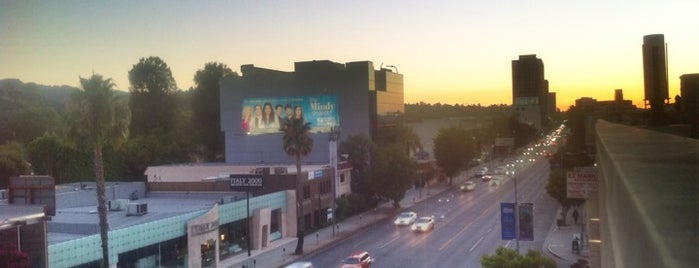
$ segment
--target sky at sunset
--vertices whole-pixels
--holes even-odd
[[[523,54],[535,54],[543,60],[551,91],[557,93],[558,107],[565,110],[582,96],[611,101],[615,89],[623,89],[625,98],[642,108],[643,98],[642,44],[644,34],[664,34],[668,49],[668,69],[671,98],[679,93],[679,75],[699,72],[699,1],[626,1],[497,1],[252,1],[0,1],[0,79],[13,78],[45,85],[79,85],[79,77],[88,77],[94,72],[113,79],[118,89],[129,90],[128,71],[143,57],[158,56],[169,65],[179,88],[186,90],[194,85],[193,75],[208,62],[222,62],[237,72],[242,64],[293,72],[294,61],[329,60],[342,63],[353,61],[372,61],[375,67],[393,65],[404,75],[405,103],[511,104],[511,62]]]

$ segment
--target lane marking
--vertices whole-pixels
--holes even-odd
[[[484,236],[480,236],[482,237],[469,249],[469,252],[472,252],[475,248],[484,238]]]
[[[391,243],[401,237],[399,236],[397,236],[395,237],[382,245],[379,246],[379,248],[383,248],[390,244]]]

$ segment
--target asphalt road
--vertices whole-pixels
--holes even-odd
[[[437,219],[435,229],[426,233],[412,233],[408,227],[398,227],[393,225],[392,218],[377,223],[363,232],[357,234],[307,259],[317,267],[339,267],[344,258],[354,252],[367,250],[375,260],[372,267],[479,267],[482,254],[493,254],[497,246],[506,246],[514,249],[517,243],[513,240],[501,240],[500,209],[500,202],[514,202],[514,179],[505,177],[498,186],[492,186],[476,178],[477,186],[474,191],[464,192],[459,191],[456,184],[453,189],[445,191],[408,209],[416,212],[420,216],[433,216]],[[556,210],[556,201],[549,197],[545,190],[549,172],[548,160],[541,159],[517,168],[518,203],[529,202],[534,203],[534,241],[519,241],[520,252],[524,253],[528,249],[541,250],[546,236],[554,219]]]

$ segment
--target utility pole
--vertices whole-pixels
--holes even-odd
[[[331,216],[332,234],[335,238],[335,231],[336,207],[336,201],[338,182],[338,162],[337,157],[338,155],[337,150],[338,146],[337,144],[340,139],[340,126],[333,126],[330,130],[329,135],[330,149],[329,147],[330,154],[330,158],[331,164],[333,168],[332,185],[332,202],[331,206],[332,212]]]

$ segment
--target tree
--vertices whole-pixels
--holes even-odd
[[[567,190],[566,171],[561,169],[557,169],[550,173],[549,180],[545,188],[548,194],[552,197],[558,201],[562,208],[561,215],[563,222],[565,222],[567,213],[572,206],[576,206],[580,205],[584,203],[584,199],[574,198],[567,198]]]
[[[412,130],[412,129],[402,124],[397,125],[382,127],[380,132],[378,132],[376,139],[376,143],[382,145],[382,146],[397,143],[401,144],[406,152],[411,152],[416,153],[421,152],[423,148],[421,142],[419,138]]]
[[[357,135],[351,135],[341,142],[339,150],[341,154],[345,154],[348,156],[348,160],[352,165],[352,180],[351,184],[352,192],[358,192],[363,193],[364,179],[365,175],[369,170],[372,155],[377,147],[366,134],[359,134]]]
[[[44,135],[37,138],[30,142],[28,146],[28,154],[32,164],[35,174],[45,174],[57,178],[59,165],[59,159],[61,151],[64,147],[62,141],[53,133],[44,133]],[[59,183],[57,179],[57,184]]]
[[[475,154],[475,146],[468,141],[471,137],[461,126],[453,126],[446,128],[441,128],[434,140],[433,151],[437,164],[449,179],[448,183],[452,185],[452,178],[460,173],[464,169]]]
[[[222,159],[224,151],[224,137],[220,125],[220,96],[219,98],[220,87],[219,82],[221,78],[228,76],[237,76],[237,73],[234,72],[224,64],[215,62],[205,63],[204,68],[197,71],[194,77],[195,86],[191,102],[192,108],[192,122],[198,133],[198,142],[203,145],[203,153],[205,161],[212,161]]]
[[[18,142],[9,142],[0,146],[0,187],[5,188],[9,183],[9,178],[27,173],[30,168],[28,164],[25,160],[25,156],[24,148],[22,144]]]
[[[68,108],[68,133],[69,141],[77,148],[82,148],[93,151],[93,164],[97,189],[98,208],[100,233],[102,244],[103,260],[102,267],[109,267],[108,236],[108,228],[105,192],[105,182],[103,156],[103,149],[108,146],[115,148],[125,141],[128,135],[130,112],[125,100],[116,98],[114,94],[112,79],[104,79],[101,75],[95,74],[87,79],[81,77],[80,82],[83,90],[75,93],[70,100]]]
[[[485,268],[555,268],[556,264],[554,260],[544,256],[538,251],[530,250],[524,255],[519,254],[516,250],[503,247],[498,247],[494,255],[484,254],[481,258],[481,265]]]
[[[397,143],[391,146],[378,148],[375,155],[372,159],[368,183],[371,190],[381,196],[386,197],[393,201],[394,208],[400,208],[400,202],[404,197],[406,192],[412,185],[416,179],[417,167],[417,163],[409,157],[402,146]]]
[[[175,115],[174,99],[173,95],[177,90],[177,86],[173,77],[170,69],[164,61],[158,57],[151,56],[147,58],[141,58],[137,64],[129,71],[130,91],[130,99],[129,104],[132,114],[130,129],[132,135],[137,136],[147,134],[152,130],[158,128],[168,131],[172,129]]]
[[[286,154],[293,157],[295,161],[297,178],[296,179],[297,215],[297,235],[298,239],[297,246],[294,254],[299,255],[303,254],[304,232],[305,229],[304,222],[302,189],[304,180],[301,171],[301,157],[306,156],[311,153],[313,146],[313,140],[310,134],[311,127],[309,122],[304,122],[303,119],[294,118],[292,119],[283,121],[283,149]]]

